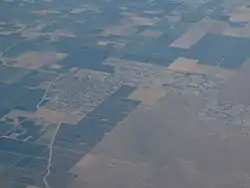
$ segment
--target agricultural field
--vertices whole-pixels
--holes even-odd
[[[250,0],[74,0],[0,0],[0,188],[185,188],[250,188],[250,182],[250,125],[250,87],[248,83],[250,77]]]

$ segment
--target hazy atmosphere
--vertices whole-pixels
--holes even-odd
[[[250,188],[250,83],[250,7],[250,0],[0,0],[0,188]]]

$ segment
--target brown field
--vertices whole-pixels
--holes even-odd
[[[192,188],[208,187],[218,188],[231,186],[237,188],[240,186],[247,187],[250,185],[248,180],[250,168],[250,152],[247,148],[249,144],[250,138],[241,136],[241,132],[240,128],[230,125],[225,125],[221,121],[204,119],[197,114],[204,108],[207,100],[201,96],[173,91],[167,93],[165,97],[161,99],[149,109],[143,104],[136,109],[94,148],[91,153],[74,167],[71,172],[81,173],[77,180],[73,182],[69,188],[81,188],[83,184],[91,188],[101,187],[106,188],[126,187],[127,188],[158,188],[165,187]]]
[[[157,38],[161,36],[163,33],[163,32],[155,30],[151,30],[147,29],[149,30],[145,30],[141,35],[149,37]]]
[[[81,175],[71,184],[70,188],[77,188],[85,185],[90,188],[103,187],[123,187],[136,188],[142,184],[144,179],[148,176],[149,166],[145,163],[133,163],[116,159],[111,159],[104,156],[98,155],[94,155],[90,154],[83,158],[76,166],[76,171],[73,167],[72,172],[76,173]]]
[[[76,125],[83,117],[82,115],[70,113],[66,113],[54,111],[44,108],[40,107],[35,113],[27,112],[19,110],[13,110],[6,115],[6,117],[13,119],[13,120],[18,118],[19,117],[24,117],[28,119],[39,119],[49,124],[57,124],[61,122],[63,119],[63,123],[71,124],[72,125]]]
[[[233,70],[225,69],[218,67],[208,65],[199,63],[198,64],[197,60],[192,59],[188,59],[180,57],[181,58],[177,58],[168,68],[168,70],[169,70],[186,73],[198,73],[207,75],[215,77],[224,79],[230,77],[233,73],[234,72]]]
[[[162,88],[159,87],[159,88],[154,87],[150,88],[142,87],[138,87],[129,97],[129,99],[136,100],[140,101],[147,105],[153,105],[161,98],[166,94],[166,91]]]
[[[132,21],[134,25],[139,26],[149,26],[154,25],[155,21],[153,19],[144,17],[132,16],[130,18]]]
[[[6,116],[7,117],[14,120],[15,119],[17,119],[20,115],[20,117],[24,117],[29,119],[34,117],[34,114],[32,113],[19,110],[13,110],[9,112]]]
[[[50,68],[55,69],[60,69],[64,66],[57,64],[53,64],[49,66]]]
[[[245,27],[239,28],[230,28],[226,29],[223,33],[223,35],[226,35],[234,37],[250,38],[250,33],[249,26]]]
[[[80,78],[87,75],[91,76],[95,78],[100,78],[101,80],[106,78],[109,74],[104,72],[98,71],[87,69],[77,68],[79,69],[75,70],[74,76],[78,77],[79,78]]]
[[[37,69],[44,66],[48,66],[53,64],[61,60],[67,56],[67,55],[62,53],[48,52],[31,52],[33,51],[22,54],[18,57],[13,59],[13,57],[11,60],[17,63],[14,64],[15,67],[20,67],[30,69]]]
[[[175,47],[179,48],[188,49],[197,43],[201,38],[207,34],[207,32],[205,30],[197,28],[190,28],[186,33],[181,36],[171,44],[170,45],[171,47]]]
[[[43,120],[44,121],[53,124],[57,124],[61,122],[63,119],[63,122],[69,124],[74,125],[78,124],[83,117],[83,116],[75,114],[70,113],[66,113],[54,111],[44,108],[40,108],[36,111],[35,116],[36,117]]]
[[[168,68],[174,71],[183,72],[196,72],[197,68],[198,65],[197,60],[183,58],[179,57],[181,58],[177,58]]]
[[[230,21],[235,22],[246,22],[250,21],[250,8],[243,6],[245,7],[238,7],[238,10],[237,10],[230,15]]]
[[[98,41],[96,44],[96,45],[101,46],[105,46],[110,43],[106,41]]]

